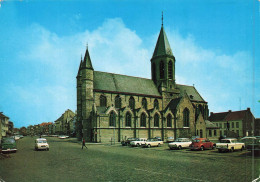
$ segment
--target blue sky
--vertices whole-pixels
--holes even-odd
[[[178,84],[194,85],[208,103],[210,112],[224,112],[230,110],[242,110],[250,107],[255,117],[260,117],[260,94],[259,51],[260,35],[259,31],[260,13],[260,2],[256,0],[199,0],[195,2],[191,0],[175,1],[144,1],[140,0],[128,1],[74,1],[70,0],[54,1],[27,1],[23,0],[19,1],[1,1],[0,14],[0,110],[14,122],[15,128],[45,122],[55,121],[66,109],[76,110],[76,76],[81,56],[85,54],[86,44],[88,43],[93,66],[95,70],[141,77],[150,78],[150,62],[161,25],[161,13],[164,12],[164,26],[174,55],[176,59],[176,80]]]

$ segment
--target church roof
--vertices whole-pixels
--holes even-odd
[[[153,54],[153,58],[159,56],[163,56],[167,55],[169,56],[173,56],[173,54],[168,40],[165,32],[163,27],[162,25],[159,36],[157,40],[156,46]]]
[[[89,53],[88,49],[87,47],[83,61],[81,65],[81,66],[82,69],[86,68],[94,70],[93,69],[93,68]]]
[[[177,88],[181,89],[180,90],[181,97],[182,96],[184,96],[185,92],[186,92],[189,97],[190,100],[193,101],[205,102],[205,101],[198,92],[194,86],[190,86],[177,84]]]
[[[157,87],[151,79],[122,75],[111,73],[104,72],[94,71],[94,90],[97,91],[106,91],[114,93],[122,93],[136,95],[142,95],[146,96],[161,97],[161,95],[158,91]]]
[[[176,109],[178,105],[182,98],[183,97],[179,97],[179,98],[172,99],[168,105],[165,110],[169,109],[168,108],[173,111],[174,110]]]

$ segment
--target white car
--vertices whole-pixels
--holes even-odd
[[[245,149],[245,144],[237,141],[237,139],[223,139],[219,142],[221,143],[216,143],[216,150],[217,148],[219,152],[226,151],[234,152],[232,151],[236,150],[240,150],[243,151],[241,150]]]
[[[171,150],[174,149],[178,149],[187,148],[191,145],[192,141],[188,138],[178,138],[173,142],[169,143],[168,146]]]
[[[145,141],[148,139],[144,138],[138,138],[137,140],[133,141],[130,142],[130,145],[133,146],[140,146],[145,143]]]
[[[49,144],[48,144],[46,139],[44,138],[39,138],[35,140],[35,150],[49,150]]]
[[[155,146],[160,147],[163,143],[163,141],[162,141],[157,138],[153,138],[151,139],[147,139],[149,140],[145,141],[145,143],[140,146],[145,147],[149,148]]]
[[[62,135],[57,138],[64,139],[69,138],[69,136]]]

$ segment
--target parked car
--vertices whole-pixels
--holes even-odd
[[[39,138],[35,140],[35,150],[49,150],[49,144],[48,144],[46,139],[44,138]]]
[[[162,141],[157,138],[151,138],[153,139],[149,139],[142,144],[141,146],[144,147],[148,147],[149,148],[155,146],[160,147],[163,143],[163,141]]]
[[[216,144],[216,148],[217,148],[219,152],[228,151],[233,152],[235,150],[239,150],[243,151],[241,150],[245,149],[245,144],[241,142],[238,142],[237,139],[233,138],[231,139],[223,139],[220,141],[221,142]]]
[[[130,145],[131,140],[132,141],[135,141],[139,138],[127,138],[127,140],[121,142],[122,146],[126,146]]]
[[[70,137],[65,135],[61,135],[57,138],[64,139],[65,139]]]
[[[168,145],[171,150],[173,149],[177,149],[188,148],[192,142],[191,141],[189,138],[178,138],[173,142],[169,143]]]
[[[254,144],[255,139],[257,139],[259,137],[260,139],[260,136],[247,136],[242,138],[241,139],[240,141],[245,144],[245,148],[247,148],[247,145],[252,144]]]
[[[163,139],[159,136],[157,136],[153,138],[163,141],[161,140]]]
[[[1,143],[1,149],[3,153],[6,152],[15,152],[17,151],[17,147],[15,139],[10,137],[6,137],[8,138],[2,138]]]
[[[256,154],[260,154],[260,136],[259,136],[255,138],[252,144],[248,144],[247,146],[247,150],[251,151],[251,152]]]
[[[174,142],[174,137],[167,137],[166,141],[167,143],[172,142]]]
[[[210,140],[206,138],[195,138],[197,139],[193,140],[189,148],[192,150],[202,150],[202,151],[206,149],[213,149],[215,148],[215,144],[212,142],[210,142]]]
[[[146,142],[147,138],[137,138],[137,140],[129,142],[131,143],[129,144],[133,147],[136,146],[140,146],[145,143],[145,140]]]

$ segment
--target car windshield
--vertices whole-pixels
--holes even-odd
[[[230,143],[230,141],[228,140],[221,140],[220,143]]]
[[[1,141],[3,141],[3,143],[15,143],[15,140],[12,138],[5,138]]]
[[[174,141],[176,142],[184,142],[186,140],[184,139],[179,138]]]
[[[195,143],[199,143],[201,141],[197,139],[196,139],[192,141]]]
[[[47,143],[47,141],[45,140],[38,140],[37,144],[38,143]]]

